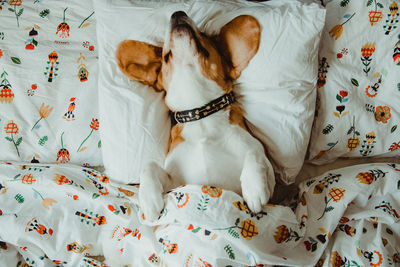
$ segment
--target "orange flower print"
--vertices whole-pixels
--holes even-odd
[[[371,68],[369,66],[372,60],[371,57],[375,51],[375,43],[371,43],[367,42],[361,49],[361,53],[362,55],[361,60],[365,68],[363,70],[366,75],[367,75]]]
[[[70,161],[70,156],[69,152],[65,147],[64,149],[63,142],[63,137],[64,131],[61,136],[61,144],[62,148],[58,151],[56,161],[58,162],[60,159],[60,163],[66,163]]]
[[[22,178],[22,183],[24,184],[31,185],[36,182],[36,180],[33,175],[29,173],[30,174],[25,174]]]
[[[345,15],[345,18],[349,18],[346,21],[341,24],[337,25],[334,26],[329,32],[330,35],[337,40],[339,39],[343,31],[343,25],[345,24],[352,19],[355,14],[354,12],[351,16],[348,14]]]
[[[17,125],[14,121],[10,120],[12,121],[7,122],[9,123],[4,127],[6,133],[9,134],[17,134],[19,131],[19,129]]]
[[[344,194],[346,190],[341,188],[334,187],[329,190],[329,192],[328,197],[326,195],[324,199],[325,203],[325,207],[323,213],[317,220],[319,220],[324,217],[325,213],[334,210],[334,207],[332,206],[328,206],[329,202],[333,200],[333,202],[337,203],[338,202],[344,198]],[[329,197],[329,200],[328,198]]]
[[[55,174],[54,179],[53,177],[53,181],[59,185],[69,184],[70,182],[70,180],[66,177],[63,175],[59,174]]]
[[[15,7],[13,8],[9,8],[9,11],[14,12],[17,20],[17,25],[19,28],[19,18],[23,13],[24,9],[22,8],[18,10],[17,11],[17,6],[21,6],[22,2],[22,0],[9,0],[8,4],[11,6]]]
[[[213,186],[204,185],[201,189],[203,193],[207,194],[211,197],[213,198],[217,198],[221,196],[222,192],[222,189]]]
[[[65,184],[69,185],[73,185],[81,188],[84,189],[84,187],[76,183],[72,180],[69,179],[65,176],[61,174],[55,174],[55,177],[54,175],[53,180],[56,184],[61,185],[65,185]]]
[[[21,6],[22,2],[22,0],[11,0],[7,3],[9,3],[9,5],[14,6],[12,5],[17,6]]]
[[[12,102],[14,98],[14,94],[12,90],[12,87],[10,83],[7,78],[8,74],[6,71],[2,71],[4,72],[0,75],[1,80],[0,89],[1,87],[0,94],[0,101],[1,103],[5,102],[6,103],[10,103]]]
[[[380,22],[381,21],[383,17],[382,10],[378,10],[378,7],[383,8],[383,5],[375,0],[375,9],[370,11],[369,12],[368,16],[371,26],[373,26]],[[367,5],[368,6],[372,5],[373,2],[368,0]]]
[[[25,232],[36,231],[38,234],[43,235],[49,234],[50,236],[53,234],[53,230],[51,228],[47,228],[47,227],[41,224],[40,224],[36,218],[32,218],[27,224],[27,227],[25,228]]]
[[[58,75],[57,72],[59,63],[58,58],[59,58],[57,53],[56,51],[52,51],[48,56],[49,61],[47,61],[47,65],[46,70],[44,73],[47,77],[48,75],[48,82],[52,82],[54,78]]]
[[[0,60],[3,55],[3,52],[1,48],[0,51]]]
[[[35,193],[35,195],[38,195],[42,200],[42,204],[45,209],[49,210],[51,206],[53,206],[54,203],[56,203],[58,202],[51,198],[44,198],[39,192],[32,188],[32,189]]]
[[[18,147],[22,142],[22,137],[19,137],[15,142],[14,135],[18,134],[19,130],[18,125],[12,120],[8,122],[4,128],[4,129],[6,133],[11,135],[11,137],[8,136],[4,138],[6,139],[6,140],[13,143],[16,149],[18,155],[20,158],[20,154],[18,148]]]
[[[357,249],[357,253],[360,257],[364,257],[368,262],[369,260],[369,266],[376,267],[382,266],[383,261],[383,257],[381,253],[379,251],[375,250],[374,251],[362,250],[358,248]],[[345,257],[344,261],[345,264],[347,260]],[[347,266],[346,264],[345,266]]]
[[[391,111],[389,107],[387,106],[377,106],[374,114],[375,116],[376,121],[381,122],[384,124],[386,124],[391,117]]]
[[[335,188],[331,188],[328,195],[334,202],[338,202],[345,197],[344,196],[345,189],[338,188],[334,187]]]
[[[92,129],[90,133],[83,141],[80,145],[77,150],[77,152],[81,152],[85,150],[88,147],[85,147],[81,148],[84,143],[86,142],[93,132],[93,131],[97,131],[99,128],[99,123],[98,119],[95,119],[93,118],[90,124],[90,128]]]
[[[59,35],[59,37],[64,38],[70,37],[69,36],[70,27],[66,22],[65,17],[65,13],[68,8],[65,8],[63,14],[63,22],[59,24],[57,28],[56,35],[60,34]]]
[[[367,42],[361,49],[362,57],[367,59],[371,57],[375,51],[375,43],[371,43]]]
[[[53,199],[49,198],[44,198],[42,201],[42,203],[43,207],[49,210],[50,209],[50,205],[51,206],[55,203],[56,203],[58,202]]]
[[[32,131],[39,122],[43,119],[48,117],[53,109],[53,107],[49,108],[51,107],[49,105],[45,106],[45,105],[43,102],[39,110],[40,119],[36,121],[36,122],[33,126],[31,130]]]

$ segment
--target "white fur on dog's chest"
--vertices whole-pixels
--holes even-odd
[[[263,155],[263,147],[251,135],[238,126],[229,123],[229,111],[221,111],[202,120],[185,124],[181,135],[185,140],[176,147],[168,156],[165,163],[165,168],[172,178],[175,186],[187,184],[204,184],[211,185],[234,191],[240,194],[241,190],[240,176],[243,168],[244,160],[246,153],[252,150],[261,156]]]

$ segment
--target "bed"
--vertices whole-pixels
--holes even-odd
[[[165,2],[108,0],[100,1],[45,1],[1,0],[0,5],[0,255],[0,266],[316,266],[400,266],[400,118],[400,41],[398,0],[369,1],[341,0],[324,1],[290,0],[259,3],[239,1],[181,1]],[[114,56],[116,47],[121,40],[132,39],[161,45],[166,19],[177,9],[186,11],[206,33],[212,34],[237,14],[253,14],[262,25],[264,37],[258,54],[235,85],[235,91],[247,114],[246,118],[253,133],[264,145],[275,170],[277,184],[273,200],[259,213],[252,213],[240,196],[230,191],[205,185],[184,185],[165,194],[165,208],[156,222],[150,222],[142,215],[138,199],[141,167],[149,160],[163,162],[169,131],[168,111],[163,103],[163,95],[128,80],[118,69]]]

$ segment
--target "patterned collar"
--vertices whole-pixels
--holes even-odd
[[[220,97],[201,107],[190,110],[181,111],[175,112],[170,111],[171,122],[173,126],[179,123],[184,123],[199,120],[215,113],[227,107],[236,101],[233,91]]]

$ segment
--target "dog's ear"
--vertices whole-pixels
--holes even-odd
[[[151,45],[143,42],[131,40],[127,40],[120,43],[116,52],[116,58],[119,67],[124,74],[132,80],[138,81],[144,84],[152,86],[157,90],[163,90],[160,80],[161,80],[159,76],[162,63],[161,61],[162,57],[162,48],[157,46]]]
[[[222,28],[219,34],[216,38],[218,47],[230,66],[229,74],[232,79],[236,79],[240,76],[242,71],[246,68],[250,61],[257,52],[259,47],[261,28],[259,22],[253,17],[249,15],[242,15],[235,18],[224,26]]]

